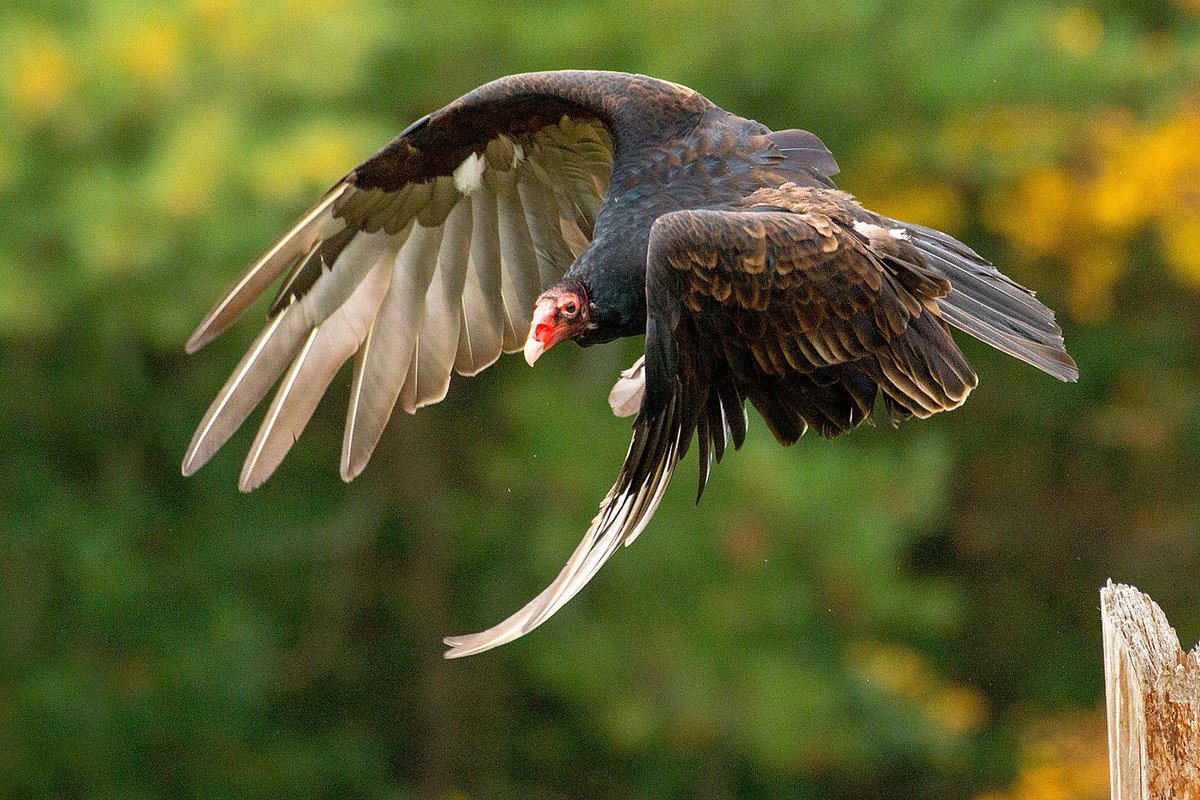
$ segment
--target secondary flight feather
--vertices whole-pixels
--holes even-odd
[[[453,373],[474,376],[506,353],[521,350],[531,365],[552,345],[569,338],[583,346],[644,333],[645,355],[620,377],[609,398],[615,413],[635,416],[632,441],[615,483],[564,569],[544,591],[508,619],[481,633],[447,638],[447,658],[474,654],[513,640],[540,625],[574,596],[622,544],[630,544],[648,524],[679,462],[695,442],[701,465],[698,493],[731,441],[736,449],[745,440],[748,401],[780,442],[789,445],[810,428],[832,437],[869,419],[879,403],[893,422],[956,408],[978,380],[949,333],[955,327],[1064,381],[1078,377],[1051,311],[971,249],[944,233],[873,213],[833,185],[837,162],[816,136],[803,130],[775,131],[721,109],[688,87],[643,76],[586,70],[513,75],[485,85],[415,123],[343,179],[239,277],[204,318],[186,346],[193,353],[231,326],[258,299],[277,285],[266,324],[205,413],[182,462],[185,476],[201,468],[275,389],[241,473],[240,488],[255,489],[281,464],[343,362],[355,359],[340,470],[348,481],[363,471],[396,405],[410,412],[443,399]]]

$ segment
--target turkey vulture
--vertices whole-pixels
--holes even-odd
[[[340,474],[348,481],[362,472],[396,403],[410,413],[445,397],[452,372],[474,376],[506,352],[523,351],[529,363],[564,338],[585,346],[644,333],[644,356],[620,377],[609,399],[616,413],[636,413],[629,450],[617,479],[576,550],[552,584],[509,619],[481,633],[447,638],[448,658],[476,653],[515,639],[545,621],[582,588],[620,545],[631,543],[650,520],[680,459],[697,444],[701,493],[713,462],[745,439],[748,400],[782,444],[792,444],[810,427],[830,438],[869,419],[879,397],[892,423],[960,406],[978,379],[948,332],[953,326],[1064,381],[1078,377],[1052,312],[965,245],[938,231],[874,214],[832,183],[838,164],[816,135],[800,130],[776,131],[723,110],[688,87],[643,76],[593,71],[563,71],[513,75],[485,85],[415,123],[347,175],[237,279],[202,321],[186,346],[192,353],[224,331],[282,276],[263,329],[206,412],[182,461],[185,476],[201,468],[275,385],[279,385],[241,472],[240,489],[253,490],[273,472],[303,429],[340,365],[355,356]]]

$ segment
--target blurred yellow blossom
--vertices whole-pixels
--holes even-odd
[[[15,111],[33,119],[39,119],[58,108],[64,101],[76,82],[76,71],[66,47],[61,39],[49,32],[43,32],[26,37],[14,54],[10,76],[10,95]]]
[[[858,196],[866,205],[895,218],[952,231],[961,225],[963,220],[963,197],[955,187],[947,183],[920,179],[916,176],[912,159],[911,137],[904,130],[879,133],[871,139],[866,148],[869,168],[864,174],[865,182],[859,182]]]
[[[273,18],[268,6],[249,5],[233,0],[194,0],[193,4],[198,20],[203,41],[219,59],[228,65],[243,66],[261,58],[263,52],[268,51],[272,32],[282,26],[282,21]]]
[[[340,177],[367,154],[367,147],[348,127],[335,123],[318,123],[291,133],[281,140],[269,144],[257,154],[252,171],[252,182],[259,195],[272,200],[286,200],[327,187]]]
[[[1190,286],[1200,289],[1200,207],[1191,209],[1192,214],[1164,219],[1159,229],[1163,241],[1164,253],[1168,262],[1177,276]]]
[[[930,696],[924,706],[926,713],[931,720],[952,733],[965,733],[977,730],[987,722],[987,701],[983,694],[972,686],[948,684],[942,686]]]
[[[964,221],[964,201],[960,191],[948,184],[925,181],[908,180],[902,182],[902,188],[870,195],[868,206],[899,220],[909,221],[947,231],[960,229]]]
[[[190,0],[190,5],[197,17],[210,21],[218,21],[228,15],[238,5],[238,0]]]
[[[207,109],[193,112],[181,122],[166,142],[155,168],[150,177],[151,197],[160,210],[171,217],[199,216],[207,212],[213,203],[220,180],[227,174],[230,161],[235,157],[234,144],[236,139],[233,120],[226,110]]]
[[[1200,114],[1186,104],[1155,124],[1140,123],[1125,109],[1112,106],[1078,122],[1068,136],[1073,157],[1020,170],[985,196],[982,215],[984,223],[1007,238],[1029,260],[1055,260],[1066,266],[1071,280],[1066,303],[1077,320],[1093,322],[1106,318],[1112,310],[1115,284],[1125,272],[1133,239],[1147,230],[1157,235],[1163,256],[1179,279],[1190,285],[1200,285],[1200,199]],[[949,138],[959,140],[965,136],[961,128],[951,128]]]
[[[992,193],[984,203],[984,219],[991,227],[1007,236],[1019,247],[1032,256],[1041,256],[1057,251],[1065,240],[1080,224],[1078,213],[1078,193],[1070,178],[1062,169],[1055,167],[1043,167],[1020,176],[1015,184]]]
[[[89,275],[103,279],[116,275],[133,273],[145,267],[148,259],[147,255],[155,238],[154,234],[129,224],[127,220],[117,215],[105,215],[88,221],[85,225],[87,240],[86,255],[80,264]]]
[[[1073,250],[1068,258],[1069,273],[1072,279],[1071,289],[1066,298],[1068,309],[1076,320],[1089,323],[1102,321],[1110,316],[1114,302],[1114,284],[1123,272],[1127,257],[1125,250],[1110,242],[1097,240],[1088,242],[1080,242],[1077,249]]]
[[[971,108],[951,115],[944,124],[939,145],[948,164],[959,170],[969,170],[981,164],[990,171],[1005,176],[1058,161],[1077,123],[1076,119],[1059,109],[1045,105],[1028,106],[1001,106],[981,109]]]
[[[913,702],[930,722],[949,733],[960,734],[977,730],[987,722],[987,703],[982,693],[973,687],[948,681],[937,674],[936,669],[914,650],[898,645],[875,642],[859,642],[850,648],[848,655],[850,668],[872,683],[883,688],[886,692]]]
[[[112,37],[109,43],[115,63],[147,83],[160,83],[170,80],[178,73],[181,57],[183,36],[178,23],[169,19],[160,17],[140,20],[131,27]]]
[[[1102,711],[1090,712],[1069,712],[1059,717],[1037,721],[1029,726],[1022,737],[1019,773],[1013,787],[1006,791],[977,795],[976,800],[1107,800],[1109,793],[1107,742]]]
[[[332,13],[344,12],[350,4],[350,0],[287,0],[285,6],[286,14],[305,17],[315,17],[319,18]]]
[[[1064,10],[1058,17],[1053,26],[1053,36],[1056,46],[1067,53],[1082,58],[1092,55],[1100,44],[1104,30],[1102,20],[1094,9],[1086,6],[1073,6]]]

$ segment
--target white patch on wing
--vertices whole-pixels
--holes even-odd
[[[907,240],[910,238],[908,232],[902,228],[897,228],[887,229],[869,222],[858,220],[853,225],[854,230],[861,235],[869,238],[873,236],[883,235],[887,235],[894,239],[901,240]]]
[[[472,153],[454,170],[453,177],[455,186],[460,193],[468,195],[478,190],[482,184],[483,173],[486,165],[485,160],[478,154]]]

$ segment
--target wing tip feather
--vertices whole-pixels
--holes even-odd
[[[366,465],[369,461],[370,455],[369,451],[364,457],[361,453],[352,453],[344,452],[339,469],[339,474],[344,483],[350,483],[360,475],[364,470]]]
[[[184,352],[188,355],[192,355],[197,352],[215,337],[215,335],[209,335],[202,323],[192,334],[184,345]]]
[[[189,452],[185,455],[181,465],[181,472],[183,477],[191,477],[201,468],[202,464],[192,464],[193,454]]]

